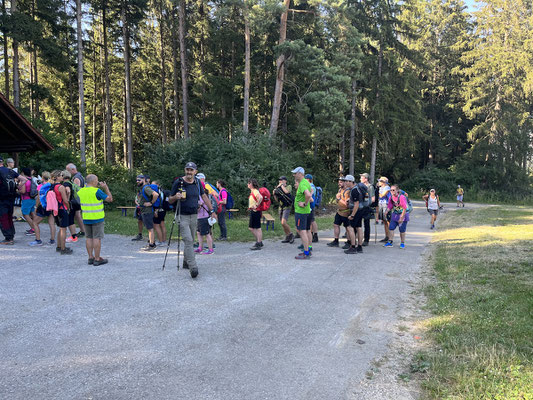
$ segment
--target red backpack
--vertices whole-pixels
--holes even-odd
[[[257,207],[257,211],[266,211],[270,208],[271,202],[271,194],[269,190],[265,187],[261,187],[258,192],[262,195],[263,199],[258,208]]]

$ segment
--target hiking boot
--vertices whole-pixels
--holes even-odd
[[[36,240],[31,242],[30,241],[29,246],[41,246],[43,245],[42,240]]]
[[[29,229],[31,230],[27,230],[25,233],[25,236],[34,236],[35,234],[34,230],[33,229]]]
[[[71,236],[66,239],[66,243],[76,243],[78,240],[78,238],[74,236]]]
[[[61,248],[60,247],[56,247],[56,252],[61,252]]]
[[[85,236],[85,232],[81,231],[77,233],[76,236],[76,237],[80,238],[78,237],[83,237]]]
[[[67,247],[59,252],[61,253],[59,254],[64,255],[69,255],[73,253],[73,250],[71,248],[67,248]]]
[[[190,274],[191,278],[196,278],[198,275],[198,268],[196,267],[194,267],[190,269]]]
[[[56,243],[57,242],[53,239],[50,239],[48,243],[50,245],[55,245]]]
[[[89,265],[93,265],[94,263],[94,258],[90,258],[89,257],[88,262],[87,264]]]
[[[138,234],[137,236],[131,239],[131,241],[142,241],[143,239],[143,238],[142,234]]]
[[[193,244],[194,249],[195,248],[198,248],[199,247],[199,243],[197,242]]]
[[[361,245],[364,247],[368,246],[369,245],[369,241],[368,240],[364,240],[363,244]]]
[[[148,244],[148,245],[142,248],[142,251],[152,251],[156,250],[156,246],[157,247],[154,242],[153,246],[152,244]]]
[[[95,266],[104,265],[102,264],[107,264],[108,262],[108,260],[103,258],[99,259],[101,260],[94,260],[93,265]]]
[[[381,243],[385,243],[389,241],[387,237],[384,238],[379,241]]]
[[[182,268],[185,269],[189,269],[189,267],[187,261],[184,259]]]
[[[194,252],[195,253],[200,253],[204,250],[203,249],[202,247],[199,247],[195,249]]]
[[[318,234],[316,233],[313,234],[312,242],[315,243],[319,241],[318,236]]]
[[[295,259],[301,260],[305,260],[310,259],[310,255],[306,255],[305,253],[299,253],[296,257],[295,255]]]
[[[328,243],[327,244],[328,247],[339,247],[339,243],[338,239],[334,239],[332,242]]]
[[[387,243],[385,243],[384,247],[393,247],[393,242],[391,241],[387,241]]]
[[[399,247],[401,249],[405,249],[405,244],[403,243],[401,243]]]
[[[291,239],[292,234],[290,234],[286,236],[284,240],[281,241],[281,243],[288,243],[292,240]]]
[[[357,253],[363,253],[363,249],[361,245],[357,246],[356,249]]]
[[[350,242],[346,242],[343,246],[342,249],[349,249],[351,247],[351,243]]]
[[[205,255],[210,255],[214,253],[214,250],[210,249],[206,249],[200,254]]]
[[[262,247],[261,246],[259,243],[257,243],[252,247],[249,249],[254,250],[261,250]]]
[[[345,250],[344,251],[345,254],[357,254],[357,251],[355,247],[351,246],[349,246],[351,247]]]
[[[289,243],[292,244],[294,243],[295,237],[291,232],[289,236],[290,236],[290,238]]]
[[[0,240],[0,245],[14,245],[14,240],[11,240],[5,239],[1,241]]]

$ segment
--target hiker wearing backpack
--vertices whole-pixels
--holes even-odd
[[[159,207],[154,207],[154,215],[153,219],[154,229],[158,239],[157,246],[165,246],[167,239],[167,232],[165,222],[166,212],[172,209],[168,202],[168,196],[171,191],[165,191],[160,185],[159,181],[153,181],[150,183],[158,188],[159,200]]]
[[[42,183],[37,187],[38,193],[36,200],[37,204],[36,213],[34,220],[35,240],[29,243],[30,246],[43,246],[39,224],[45,218],[47,218],[50,230],[50,239],[48,244],[55,245],[56,225],[51,211],[46,210],[47,203],[46,202],[46,197],[53,183],[50,172],[46,171],[42,171]]]
[[[213,238],[211,232],[211,226],[209,222],[210,218],[209,214],[209,210],[212,205],[204,202],[202,197],[199,197],[198,203],[197,226],[197,231],[198,247],[193,251],[198,254],[209,255],[214,254],[213,245]],[[208,248],[204,248],[204,241],[206,242]]]
[[[79,199],[77,196],[77,191],[79,190],[79,186],[75,185],[71,182],[72,174],[67,170],[62,171],[63,180],[62,184],[65,186],[70,205],[69,214],[69,224],[68,229],[71,235],[66,238],[66,243],[74,243],[78,242],[78,238],[76,232],[76,227],[75,222],[76,216],[76,212],[74,208],[74,204],[77,204],[80,209],[79,205]]]
[[[373,212],[372,209],[374,203],[375,205],[375,189],[373,185],[369,181],[369,173],[364,173],[360,175],[360,182],[364,184],[367,187],[368,199],[370,203],[366,213],[363,218],[364,228],[364,237],[363,246],[368,246],[370,238],[370,220],[372,217]]]
[[[32,169],[27,167],[22,169],[19,179],[20,183],[18,187],[18,191],[21,197],[21,211],[24,218],[29,225],[30,229],[25,232],[26,236],[34,236],[35,232],[33,220],[35,216],[35,210],[36,198],[38,194],[37,190],[37,186],[33,180],[31,175]]]
[[[352,175],[348,175],[345,177],[346,183],[346,188],[350,190],[349,195],[348,207],[351,213],[348,215],[349,225],[347,228],[347,237],[348,235],[350,245],[345,251],[346,254],[356,254],[362,252],[362,221],[364,213],[364,201],[366,190],[366,186],[363,190],[361,187],[362,183],[355,184],[355,179]]]
[[[0,155],[0,226],[2,233],[4,236],[4,240],[0,241],[0,245],[13,245],[14,241],[15,229],[13,221],[13,213],[15,198],[17,194],[17,182],[19,175],[17,172],[10,168],[4,166],[4,160]]]
[[[144,227],[148,230],[149,240],[148,245],[141,249],[144,251],[152,251],[156,249],[154,229],[154,206],[159,208],[159,194],[157,190],[157,186],[153,186],[149,183],[146,175],[137,175],[136,182],[139,191],[136,198],[136,203],[140,208],[140,213]]]
[[[310,224],[311,228],[310,230],[312,239],[311,243],[318,242],[318,227],[315,218],[315,212],[317,197],[318,196],[317,189],[313,182],[313,176],[310,174],[305,174],[305,178],[310,184],[312,197],[310,205],[311,211],[309,218],[310,218]]]
[[[85,180],[83,176],[77,169],[76,165],[69,163],[65,168],[71,175],[71,183],[73,184],[74,192],[78,192],[81,188],[85,187]],[[85,234],[85,230],[81,214],[81,208],[79,200],[77,194],[72,203],[72,208],[74,211],[74,218],[79,227],[80,231],[77,233],[75,233],[75,237],[83,237]]]
[[[279,204],[279,216],[282,227],[286,236],[281,242],[284,243],[294,243],[294,236],[288,223],[288,219],[290,215],[290,211],[293,205],[294,199],[292,195],[292,189],[291,185],[286,184],[288,180],[286,176],[281,176],[278,181],[278,186],[273,190],[273,194],[274,198]]]
[[[381,220],[384,226],[385,236],[380,242],[384,243],[388,241],[389,235],[389,222],[387,218],[388,208],[388,203],[391,195],[388,180],[386,177],[381,177],[378,181],[379,191],[379,209],[376,220],[376,224]]]
[[[61,255],[68,255],[73,253],[72,249],[66,247],[66,232],[69,225],[69,216],[70,204],[68,196],[67,189],[63,184],[63,172],[55,169],[51,174],[52,178],[54,181],[46,198],[47,204],[47,210],[51,210],[51,207],[56,206],[57,213],[54,211],[56,225],[60,228],[57,235],[56,251],[61,253]],[[51,204],[51,200],[55,200],[55,204]]]
[[[434,229],[440,206],[440,202],[439,197],[436,193],[435,189],[431,189],[429,194],[423,196],[423,200],[426,202],[426,206],[427,210],[430,215],[431,219],[430,224],[430,229]]]
[[[393,247],[394,234],[394,230],[399,227],[401,242],[400,249],[405,249],[405,243],[406,229],[409,219],[409,211],[408,213],[409,206],[407,196],[406,194],[402,194],[401,191],[397,185],[393,185],[390,190],[391,194],[388,204],[388,208],[391,212],[391,217],[389,229],[389,239],[384,246],[387,247]]]
[[[219,191],[219,207],[217,210],[218,223],[220,228],[220,236],[217,240],[226,241],[227,239],[227,229],[226,225],[225,216],[226,210],[233,208],[233,199],[225,187],[226,185],[223,180],[219,179],[216,184],[217,188]]]
[[[175,206],[178,207],[179,217],[178,223],[180,231],[184,244],[184,268],[189,268],[191,277],[195,279],[198,275],[198,269],[195,257],[193,244],[197,229],[197,217],[199,196],[203,198],[204,203],[209,205],[210,201],[203,188],[200,181],[195,176],[197,172],[197,165],[193,162],[187,162],[185,166],[185,175],[176,179],[175,178],[168,201],[173,204],[179,201]],[[215,210],[211,209],[209,213],[211,217],[216,218]]]
[[[311,209],[310,204],[312,200],[311,185],[307,179],[305,179],[305,171],[303,167],[298,167],[291,171],[294,177],[297,189],[294,201],[295,217],[295,225],[303,243],[300,248],[304,251],[298,254],[294,259],[305,260],[310,258],[312,254],[312,249],[311,222],[310,217]]]
[[[465,205],[464,204],[463,197],[464,199],[464,189],[459,185],[457,186],[456,195],[457,203],[457,207],[461,207],[460,206],[464,208]]]
[[[262,238],[261,217],[262,219],[262,203],[264,199],[259,190],[259,185],[256,179],[252,178],[248,180],[248,188],[250,191],[248,206],[250,212],[249,223],[249,230],[253,235],[256,241],[254,245],[250,250],[259,250],[263,247]]]
[[[105,215],[103,202],[112,202],[113,198],[106,182],[99,182],[97,176],[93,174],[89,174],[86,178],[84,187],[78,191],[82,213],[83,221],[86,231],[86,248],[88,255],[88,264],[96,266],[102,265],[108,263],[107,259],[101,257],[101,243],[104,237],[104,221]]]

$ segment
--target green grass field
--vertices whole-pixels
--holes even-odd
[[[111,234],[117,234],[134,237],[138,233],[137,220],[133,218],[133,210],[128,210],[128,217],[122,216],[120,211],[115,209],[106,210],[106,219],[105,232]],[[226,218],[226,223],[228,231],[228,241],[253,242],[254,239],[248,228],[248,218],[247,214],[241,212],[230,219]],[[277,210],[270,210],[269,213],[276,219],[273,231],[270,226],[268,232],[263,224],[263,239],[275,239],[284,237],[283,230],[281,224],[277,218]],[[333,227],[334,213],[322,216],[316,218],[319,230],[329,229]],[[165,221],[168,233],[170,231],[172,223],[173,215],[167,214]],[[214,234],[215,238],[221,234],[217,223],[214,228]],[[289,219],[289,224],[294,233],[294,219],[292,215]],[[177,224],[173,233],[173,238],[177,238]],[[143,235],[147,235],[145,229]]]
[[[422,382],[429,399],[492,399],[499,400],[522,399],[533,399],[533,209],[520,207],[492,207],[475,210],[460,210],[447,214],[435,236],[435,251],[433,260],[435,279],[425,290],[429,309],[434,316],[424,322],[434,345],[432,349],[417,354],[415,364],[424,363],[429,366]]]

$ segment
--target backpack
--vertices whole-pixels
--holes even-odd
[[[219,191],[216,187],[211,184],[207,182],[205,182],[205,186],[204,189],[206,192],[206,194],[215,196],[217,199],[219,196]]]
[[[51,187],[51,185],[50,183],[46,183],[42,185],[39,191],[39,199],[43,209],[46,210],[47,204],[47,195]]]
[[[3,194],[9,196],[14,196],[16,195],[17,185],[15,179],[12,175],[12,174],[8,172],[9,173],[0,173],[1,185]]]
[[[400,194],[405,196],[408,205],[406,213],[411,213],[413,209],[413,207],[408,195],[405,191],[400,189]]]
[[[173,205],[168,202],[168,198],[170,195],[170,190],[165,190],[159,189],[160,197],[162,199],[161,204],[161,208],[165,211],[170,211],[174,209]]]
[[[370,186],[372,186],[374,190],[374,201],[369,205],[372,207],[377,207],[379,203],[379,188],[378,188],[374,185],[371,184]]]
[[[29,179],[31,180],[31,183],[29,195],[31,199],[35,199],[38,195],[37,187],[37,183],[33,179]]]
[[[219,213],[219,207],[220,207],[218,198],[213,194],[208,194],[208,197],[210,201],[211,205],[211,210],[215,210],[215,212]]]
[[[400,201],[400,196],[404,196],[407,202],[407,208],[406,213],[410,213],[413,209],[412,204],[406,192],[400,189],[400,193],[398,197],[398,201],[394,203],[394,200],[392,200],[393,204],[394,208],[393,206],[392,212],[397,214],[401,214]]]
[[[51,185],[47,192],[46,197],[46,202],[45,200],[46,205],[45,210],[48,211],[52,211],[54,216],[57,216],[59,207],[59,205],[55,191]]]
[[[315,207],[319,207],[322,201],[323,191],[324,190],[320,187],[316,186],[315,189],[316,189],[315,193],[316,192]]]
[[[230,193],[224,188],[219,192],[219,196],[222,191],[225,191],[227,195],[225,207],[226,207],[226,210],[231,209],[232,209],[234,205],[234,201]],[[220,196],[219,197],[218,207],[216,211],[218,215],[221,211],[222,213],[223,206]]]
[[[290,193],[285,193],[281,188],[275,187],[274,191],[282,206],[282,207],[287,208],[292,206],[294,202],[294,198],[292,194]]]
[[[311,182],[312,196],[312,200],[309,205],[310,205],[311,210],[315,210],[314,209],[316,206],[316,187]]]
[[[72,187],[72,195],[71,193],[72,202],[76,204],[81,204],[78,194],[79,191],[82,187],[76,184],[71,180],[70,183]]]
[[[259,192],[261,195],[263,199],[258,208],[257,207],[257,211],[266,211],[270,208],[271,202],[271,195],[269,191],[266,187],[261,187],[260,189],[259,187]],[[252,192],[252,196],[253,196],[255,200],[255,197]]]
[[[63,201],[61,193],[59,191],[59,187],[63,185],[58,183],[59,184],[54,184],[51,188],[51,192],[56,196],[48,196],[47,194],[47,209],[54,210],[54,208],[49,208],[54,206],[56,204],[51,203],[52,197],[55,197],[55,202],[57,205],[57,209],[67,210],[67,205],[64,204]]]
[[[147,185],[142,186],[141,193],[147,202],[151,202],[152,199],[149,199],[145,192],[146,187],[148,186],[155,192],[159,194],[159,196],[155,202],[154,202],[152,207],[155,208],[159,208],[161,204],[162,198],[160,189],[157,185],[153,184],[147,184]]]
[[[356,190],[363,199],[363,201],[359,202],[359,204],[358,209],[362,209],[369,206],[369,197],[368,192],[366,186],[359,186],[362,184],[358,184],[355,186],[350,190],[349,203],[348,205],[351,210],[354,208],[355,203],[354,203],[351,195],[351,191]]]

